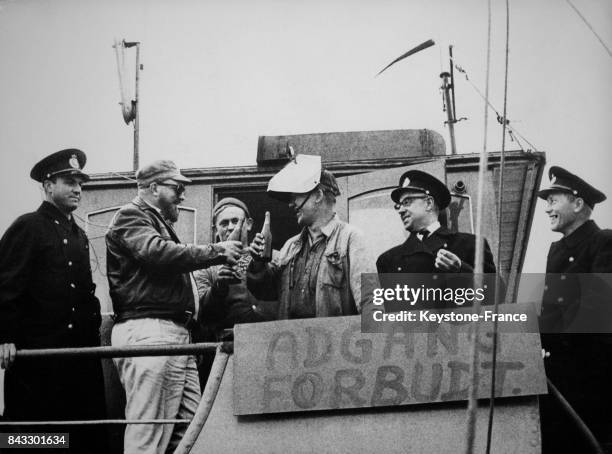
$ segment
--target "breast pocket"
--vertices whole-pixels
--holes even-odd
[[[337,251],[325,255],[325,262],[327,265],[327,272],[322,277],[322,284],[338,288],[342,288],[346,285],[345,270],[345,266],[344,261]]]

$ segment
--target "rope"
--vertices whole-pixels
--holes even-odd
[[[604,450],[588,427],[569,403],[551,381],[551,380],[547,378],[547,382],[549,389],[557,400],[558,400],[562,407],[570,417],[576,424],[581,432],[591,445],[597,454],[605,454]]]
[[[612,56],[612,52],[609,47],[608,47],[600,36],[591,25],[587,20],[580,12],[571,2],[570,0],[566,0],[567,2],[570,6],[577,14],[583,21],[599,41],[601,44],[605,49],[609,55],[611,58]]]
[[[484,245],[482,234],[483,203],[484,195],[484,183],[487,160],[488,99],[489,95],[490,62],[491,46],[491,0],[488,0],[488,18],[487,41],[486,74],[484,117],[484,129],[483,148],[480,154],[477,201],[476,243],[475,258],[475,285],[481,285],[483,269]],[[479,322],[473,324],[471,352],[471,380],[469,386],[469,395],[467,417],[466,454],[474,453],[477,410],[477,400],[479,379],[478,370],[478,354]],[[474,302],[473,310],[477,315],[480,311],[480,300]]]
[[[0,421],[0,427],[5,426],[52,426],[65,425],[69,426],[80,425],[119,425],[150,424],[189,424],[192,420],[174,419],[152,419],[134,420],[112,419],[106,420],[82,420],[60,421]]]
[[[498,321],[496,317],[493,324],[493,344],[491,378],[491,387],[487,433],[486,454],[490,454],[491,450],[493,421],[494,418],[496,383],[497,349],[498,345]],[[505,146],[506,130],[507,121],[503,121],[502,126],[502,139],[498,196],[498,246],[497,251],[498,263],[500,260],[501,254],[502,232],[502,214],[504,195]],[[509,30],[510,26],[509,19],[510,15],[509,8],[509,0],[506,0],[506,36],[505,59],[504,95],[503,110],[503,120],[507,115],[508,72],[509,62]],[[499,310],[500,294],[501,288],[501,274],[502,270],[498,268],[496,276],[496,284],[493,313],[497,314]]]
[[[216,398],[225,370],[229,357],[228,353],[224,352],[221,346],[218,346],[215,357],[205,389],[192,423],[187,430],[173,454],[188,454],[197,440],[209,416]]]

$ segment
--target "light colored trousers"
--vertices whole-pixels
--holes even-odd
[[[201,396],[198,374],[194,356],[156,356],[152,357],[130,357],[113,359],[126,394],[126,419],[192,419],[195,413]],[[172,321],[153,318],[144,318],[125,321],[114,325],[110,342],[115,346],[154,345],[173,344],[189,344],[190,336],[186,328]],[[125,454],[161,454],[174,452],[188,425],[179,424],[128,424],[125,431],[124,450]]]

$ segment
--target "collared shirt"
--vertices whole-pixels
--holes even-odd
[[[326,247],[327,239],[330,235],[333,229],[333,218],[325,226],[321,228],[321,234],[316,239],[312,240],[307,228],[303,229],[301,234],[302,246],[296,257],[293,267],[290,285],[290,301],[289,314],[290,318],[307,318],[316,316],[316,296],[317,278],[320,264]]]
[[[431,224],[425,229],[423,230],[427,230],[429,236],[441,227],[440,221],[436,221]],[[417,232],[417,238],[422,241],[423,239],[423,235],[421,232]]]

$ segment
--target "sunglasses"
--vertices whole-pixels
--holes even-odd
[[[158,183],[156,184],[172,188],[176,193],[179,196],[184,193],[186,189],[185,185],[181,184],[165,183]]]

